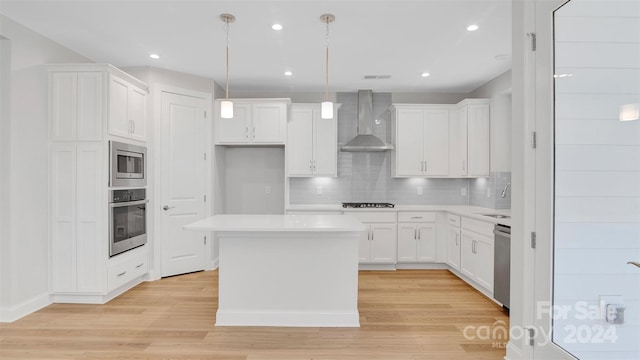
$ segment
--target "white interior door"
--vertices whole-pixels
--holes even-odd
[[[157,152],[161,153],[161,168],[162,178],[158,179],[161,184],[160,212],[162,233],[158,234],[162,244],[162,276],[171,276],[205,269],[206,259],[206,244],[205,233],[182,230],[184,225],[202,219],[205,215],[205,115],[207,100],[201,98],[162,92],[161,99],[162,136],[161,149]]]
[[[535,251],[535,341],[533,359],[640,359],[640,269],[627,262],[640,262],[640,121],[636,110],[632,121],[621,121],[621,110],[627,105],[633,109],[640,109],[640,0],[615,1],[593,0],[570,0],[563,5],[563,1],[537,1],[536,32],[539,40],[536,58],[536,128],[539,137],[536,159],[536,229],[538,245]]]

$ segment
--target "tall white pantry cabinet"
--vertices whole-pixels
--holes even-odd
[[[112,66],[104,64],[60,64],[49,66],[49,122],[50,144],[49,158],[51,273],[52,302],[103,303],[139,282],[144,274],[140,271],[128,276],[126,283],[109,280],[110,268],[118,268],[127,262],[143,263],[138,269],[148,270],[148,256],[146,245],[111,259],[108,254],[108,186],[109,166],[108,139],[141,144],[145,141],[146,106],[147,86],[142,82]]]

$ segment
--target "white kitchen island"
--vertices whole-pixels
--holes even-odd
[[[285,326],[308,327],[359,327],[359,315],[357,307],[358,283],[358,242],[365,228],[357,219],[348,215],[216,215],[185,226],[185,230],[214,231],[219,240],[219,281],[216,326]]]

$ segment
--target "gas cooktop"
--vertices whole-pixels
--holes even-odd
[[[342,203],[342,207],[345,208],[394,208],[395,205],[390,203]]]

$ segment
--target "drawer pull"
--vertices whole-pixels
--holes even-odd
[[[117,274],[117,277],[120,277],[126,274],[126,271],[122,271],[124,272]]]
[[[412,216],[411,219],[421,219],[424,217],[420,216]]]
[[[135,267],[138,268],[139,268],[143,266],[144,264],[145,263],[140,263],[140,264]]]

